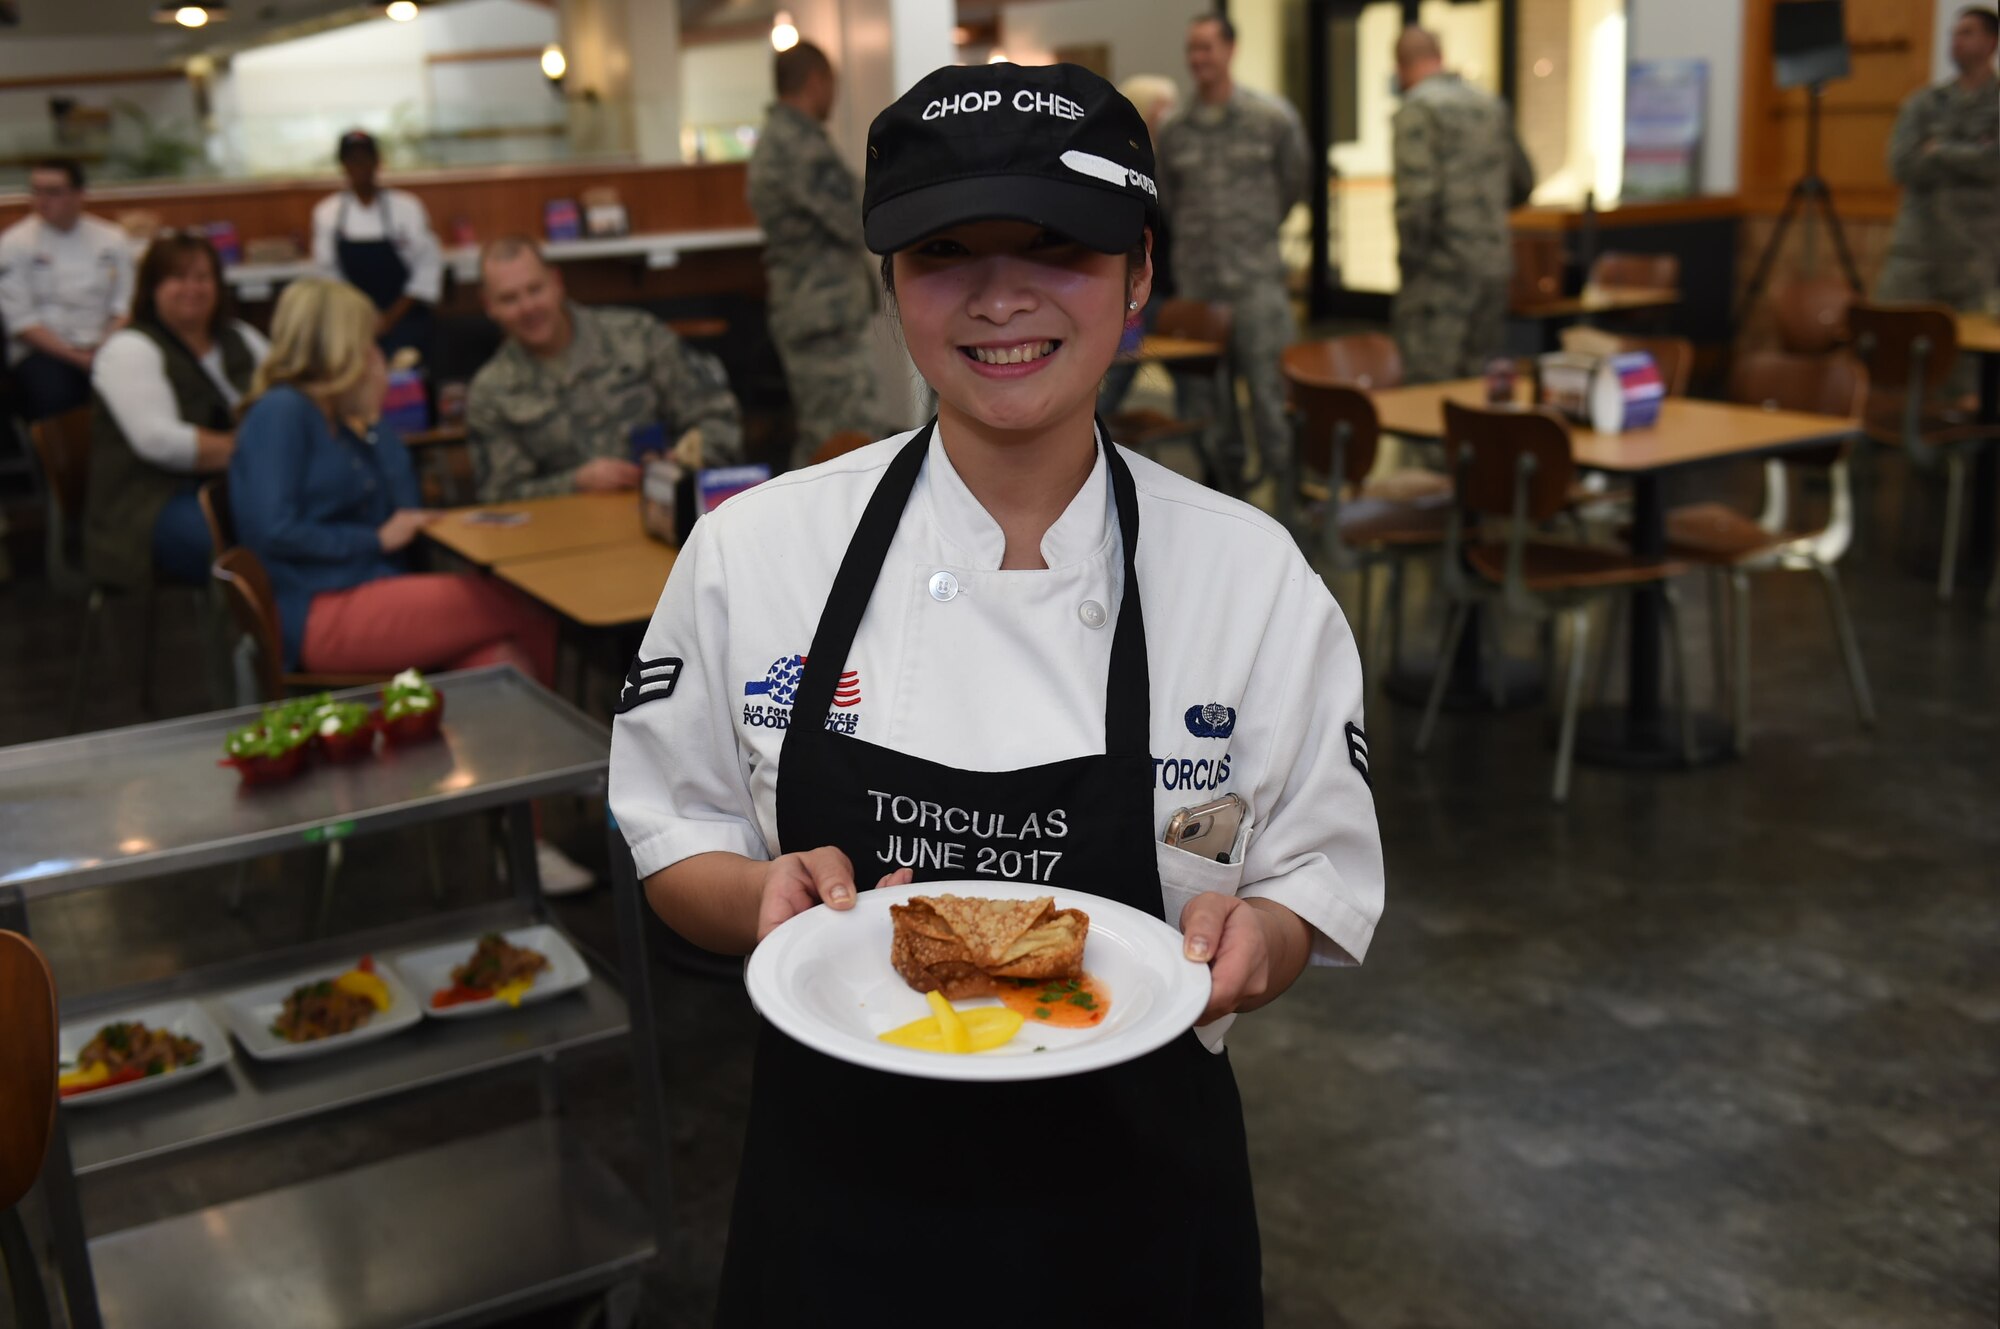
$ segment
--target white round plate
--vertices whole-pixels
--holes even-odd
[[[1115,901],[1079,892],[1002,881],[940,881],[863,891],[847,912],[818,905],[775,929],[751,954],[745,973],[749,994],[756,1009],[783,1033],[822,1053],[868,1068],[927,1078],[969,1081],[1003,1081],[1051,1078],[1106,1068],[1147,1054],[1189,1030],[1205,1008],[1211,990],[1209,968],[1183,957],[1181,934],[1161,920]],[[1053,898],[1057,908],[1082,908],[1091,920],[1082,965],[1110,992],[1111,1008],[1103,1024],[1083,1029],[1056,1028],[1030,1019],[1006,1046],[966,1056],[927,1052],[883,1043],[877,1035],[929,1014],[926,997],[912,990],[890,964],[891,906],[915,896],[948,894],[999,899]],[[1000,1003],[990,998],[955,1002],[959,1009]]]

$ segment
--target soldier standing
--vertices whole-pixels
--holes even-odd
[[[1396,61],[1403,102],[1393,120],[1393,166],[1401,284],[1392,312],[1392,328],[1410,382],[1434,381],[1477,374],[1504,343],[1511,261],[1508,211],[1526,201],[1533,186],[1532,169],[1514,132],[1507,104],[1444,70],[1436,36],[1412,26],[1398,37]]]
[[[877,281],[863,241],[859,187],[822,128],[835,100],[835,76],[827,56],[813,44],[802,41],[774,58],[777,97],[748,166],[748,200],[766,235],[765,253],[770,331],[789,383],[798,435],[793,464],[803,464],[830,434],[855,429],[874,439],[886,430],[866,337],[879,300]]]
[[[1880,300],[1938,302],[1963,310],[1977,310],[1994,291],[2000,243],[2000,89],[1996,89],[1994,62],[2000,43],[2000,21],[1993,10],[1969,7],[1960,11],[1951,30],[1951,57],[1959,73],[1953,80],[1915,92],[1903,105],[1892,136],[1889,156],[1891,171],[1905,188],[1877,292]]]
[[[1287,103],[1234,85],[1230,70],[1236,32],[1227,17],[1206,14],[1190,22],[1185,50],[1197,97],[1161,129],[1157,146],[1159,183],[1173,241],[1177,295],[1231,306],[1233,317],[1231,356],[1234,369],[1249,385],[1257,446],[1266,470],[1286,465],[1291,450],[1279,356],[1296,335],[1279,248],[1279,225],[1306,194],[1308,150],[1300,118]],[[1240,470],[1244,461],[1240,437],[1225,437],[1225,465]]]

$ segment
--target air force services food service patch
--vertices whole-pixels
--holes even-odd
[[[788,728],[792,708],[796,701],[807,657],[800,655],[780,656],[770,665],[763,678],[748,680],[744,687],[744,697],[761,699],[744,703],[742,721],[745,726],[779,729]],[[862,700],[859,670],[845,670],[837,681],[832,705],[834,709],[827,717],[826,727],[829,731],[853,735],[856,731],[858,716],[852,711]]]

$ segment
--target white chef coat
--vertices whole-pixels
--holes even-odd
[[[121,330],[106,341],[92,364],[92,387],[104,401],[134,452],[154,465],[180,473],[192,473],[197,459],[196,426],[182,419],[172,386],[166,378],[164,353],[152,338],[131,328]],[[225,375],[221,343],[214,342],[198,362],[233,409],[241,396]],[[269,344],[261,334],[245,323],[234,321],[232,326],[243,339],[255,363],[261,364],[269,352]]]
[[[1263,513],[1128,452],[1141,518],[1138,554],[1150,672],[1158,869],[1169,923],[1195,895],[1209,890],[1280,901],[1314,928],[1314,963],[1358,963],[1383,908],[1384,868],[1366,765],[1360,662],[1346,619],[1285,530]],[[776,814],[778,766],[791,695],[842,556],[885,469],[911,435],[906,433],[746,491],[699,521],[683,546],[640,649],[646,685],[629,691],[613,729],[609,799],[642,878],[698,853],[723,850],[759,859],[816,846],[779,844]],[[870,743],[963,769],[1004,770],[1104,752],[1106,677],[1124,567],[1105,458],[1041,542],[1046,570],[1000,570],[1005,535],[961,480],[935,435],[844,667],[830,722]],[[1158,842],[1173,811],[1234,791],[1248,801],[1253,825],[1239,861],[1225,865]],[[865,885],[875,868],[855,865]]]
[[[435,304],[442,298],[443,262],[441,249],[422,201],[406,191],[381,188],[372,204],[364,205],[347,189],[322,199],[313,210],[312,263],[331,276],[342,277],[337,260],[337,238],[362,241],[389,239],[410,272],[404,293],[417,300]]]
[[[18,363],[31,349],[18,338],[21,330],[42,326],[75,347],[92,348],[103,342],[112,319],[128,315],[134,290],[135,266],[131,242],[120,227],[85,213],[69,231],[59,231],[31,214],[0,233],[0,315],[8,332],[7,363]]]

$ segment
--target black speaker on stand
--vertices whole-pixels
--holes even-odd
[[[1732,332],[1738,332],[1768,281],[1792,221],[1803,217],[1810,265],[1812,213],[1820,214],[1831,237],[1844,275],[1857,296],[1863,294],[1862,284],[1829,190],[1819,171],[1821,97],[1825,84],[1850,74],[1849,53],[1845,35],[1843,0],[1782,0],[1773,7],[1773,48],[1779,88],[1805,87],[1809,90],[1805,170],[1791,188],[1776,223],[1732,317]]]

